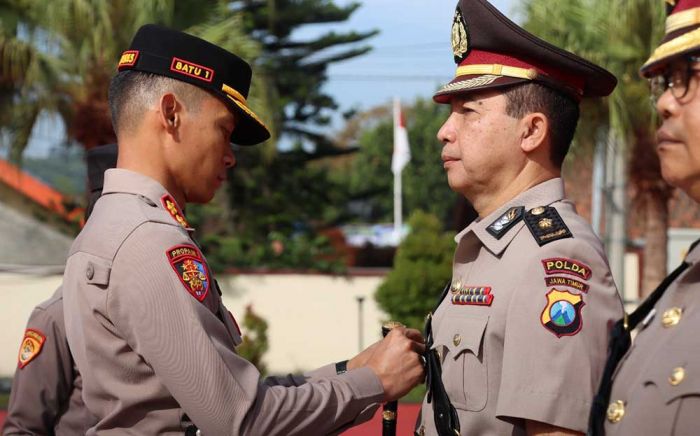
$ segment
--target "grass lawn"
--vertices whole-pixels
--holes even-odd
[[[399,400],[402,403],[421,403],[424,397],[426,392],[426,388],[425,384],[419,384],[406,395]]]

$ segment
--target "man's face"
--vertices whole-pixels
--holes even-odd
[[[658,100],[656,106],[662,122],[657,132],[657,152],[660,159],[662,176],[668,183],[681,189],[696,201],[700,201],[700,92],[698,92],[699,82],[700,65],[694,62],[690,65],[691,69],[687,82],[687,92],[680,98],[674,96],[671,88],[667,89]],[[688,63],[684,61],[670,65],[666,71],[666,75],[673,75],[673,69],[688,69]]]
[[[506,114],[507,101],[502,93],[494,91],[485,91],[466,95],[458,95],[451,99],[451,114],[438,132],[438,139],[444,144],[441,155],[450,188],[474,202],[479,195],[495,193],[510,182],[515,173],[521,154],[519,150],[518,119]]]
[[[235,126],[235,118],[231,111],[218,99],[212,96],[205,96],[197,110],[187,110],[183,111],[179,133],[178,147],[171,152],[177,155],[172,157],[173,167],[172,172],[178,186],[182,191],[186,202],[191,203],[206,203],[212,199],[216,191],[226,179],[227,169],[234,166],[235,158],[230,143],[230,136]]]

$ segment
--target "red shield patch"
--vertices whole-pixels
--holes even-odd
[[[201,302],[205,299],[209,291],[211,280],[207,265],[198,249],[192,245],[177,245],[167,250],[166,255],[170,264],[187,291],[194,297]]]
[[[18,365],[20,369],[24,368],[29,363],[37,356],[38,356],[46,339],[45,335],[39,331],[34,329],[26,329],[21,345],[18,358]]]

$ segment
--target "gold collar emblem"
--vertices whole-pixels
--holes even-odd
[[[460,10],[457,7],[453,20],[451,36],[453,54],[457,63],[461,62],[461,61],[468,50],[468,39],[467,30]]]

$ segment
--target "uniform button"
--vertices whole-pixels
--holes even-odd
[[[682,316],[682,308],[678,307],[674,307],[667,310],[663,313],[662,320],[662,325],[667,328],[677,325],[679,323]]]
[[[461,339],[461,335],[457,334],[455,334],[453,338],[453,342],[454,346],[458,346],[461,342],[462,338]]]
[[[94,267],[92,263],[88,263],[86,271],[86,276],[88,280],[91,280],[94,276]]]
[[[617,400],[618,401],[611,402],[607,410],[607,418],[609,422],[614,423],[621,421],[625,413],[625,406],[623,401]]]
[[[674,368],[668,380],[671,385],[675,386],[681,383],[683,380],[685,376],[685,371],[683,367],[676,367],[678,368]]]

